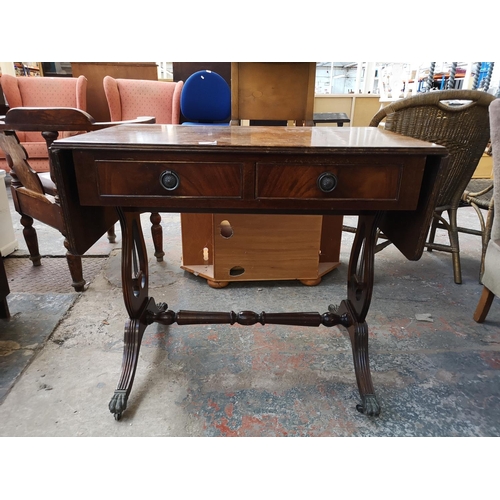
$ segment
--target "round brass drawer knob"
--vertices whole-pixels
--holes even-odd
[[[170,170],[165,170],[167,171],[162,172],[160,176],[160,182],[163,188],[167,190],[172,191],[176,189],[180,185],[180,180],[178,176],[175,172]]]
[[[332,192],[336,188],[337,184],[337,179],[335,175],[329,172],[325,172],[320,175],[317,180],[317,184],[319,188],[322,192],[327,193]]]

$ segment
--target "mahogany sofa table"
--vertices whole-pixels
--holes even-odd
[[[381,229],[408,259],[417,260],[422,254],[435,200],[447,160],[446,148],[375,128],[301,127],[187,127],[172,125],[122,125],[55,141],[50,150],[62,208],[67,222],[67,238],[71,250],[78,253],[86,248],[85,233],[79,230],[86,220],[95,227],[102,221],[103,234],[111,219],[119,218],[122,231],[122,284],[124,300],[129,317],[125,325],[122,373],[108,408],[118,421],[126,408],[135,375],[141,341],[146,327],[153,322],[164,324],[273,324],[329,327],[340,324],[347,329],[351,342],[357,383],[362,402],[356,409],[371,416],[380,414],[380,406],[376,398],[369,367],[367,314],[370,306],[374,277],[374,250],[377,228]],[[358,226],[348,267],[347,296],[338,306],[329,305],[328,312],[232,312],[172,311],[163,303],[157,303],[148,293],[148,262],[139,214],[152,211],[164,212],[358,215]]]

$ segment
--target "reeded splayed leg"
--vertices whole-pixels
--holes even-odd
[[[352,324],[347,328],[351,342],[356,378],[359,392],[362,399],[362,404],[357,406],[357,410],[369,416],[377,416],[380,412],[380,406],[376,398],[369,365],[368,346],[368,326],[365,320],[370,305],[374,280],[374,261],[377,227],[377,216],[359,216],[358,227],[351,252],[348,270],[348,299],[341,302],[338,313],[348,315],[352,320]]]
[[[147,256],[145,245],[140,222],[140,213],[126,212],[118,209],[122,233],[122,284],[124,301],[129,317],[125,325],[124,338],[124,347],[121,374],[116,390],[109,404],[109,409],[118,421],[127,406],[128,397],[130,393],[135,375],[141,342],[144,331],[147,326],[146,313],[149,300],[148,293],[148,279]]]

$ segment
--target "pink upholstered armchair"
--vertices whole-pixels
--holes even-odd
[[[180,124],[180,101],[183,82],[166,82],[150,80],[128,79],[116,79],[110,76],[105,76],[103,80],[104,89],[110,113],[111,121],[117,121],[133,119],[142,116],[154,116],[157,124]],[[161,223],[161,215],[155,212],[150,215],[152,237],[155,250],[155,256],[158,262],[162,261],[164,256]]]
[[[134,119],[140,116],[155,116],[157,124],[180,124],[180,99],[183,82],[164,82],[151,80],[117,79],[107,75],[103,80],[104,89],[109,108],[111,121],[117,121]]]
[[[86,111],[87,80],[83,75],[77,78],[53,77],[19,77],[3,74],[0,78],[0,84],[9,108],[24,107],[64,107],[75,108]],[[47,145],[40,132],[19,132],[18,137],[21,143],[27,151],[31,168],[38,172],[49,172],[49,167]],[[4,153],[0,151],[0,169],[10,172]]]

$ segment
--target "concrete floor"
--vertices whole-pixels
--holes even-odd
[[[477,324],[471,319],[482,288],[479,281],[480,238],[461,234],[463,285],[454,284],[450,254],[425,252],[419,262],[409,262],[391,246],[376,255],[375,288],[368,320],[370,335],[370,360],[373,380],[382,411],[378,418],[369,418],[355,411],[359,400],[348,337],[338,328],[310,328],[275,326],[149,326],[144,335],[136,378],[127,410],[117,422],[107,408],[120,374],[125,313],[120,285],[120,232],[117,245],[109,245],[104,237],[84,258],[84,273],[91,282],[85,293],[73,293],[60,234],[37,223],[41,252],[48,255],[39,268],[33,268],[28,259],[18,215],[11,209],[19,249],[4,259],[11,290],[8,300],[12,319],[0,321],[0,436],[499,436],[500,427],[500,307],[496,299],[485,324]],[[162,214],[166,262],[149,261],[151,296],[175,309],[201,310],[308,311],[326,312],[329,304],[339,303],[345,296],[346,271],[352,235],[343,233],[341,266],[327,275],[317,287],[306,287],[297,282],[255,282],[236,284],[215,291],[204,280],[180,269],[181,249],[178,214]],[[460,210],[460,225],[479,226],[473,210]],[[427,322],[416,318],[421,314],[429,316]],[[147,238],[148,251],[153,247]]]

